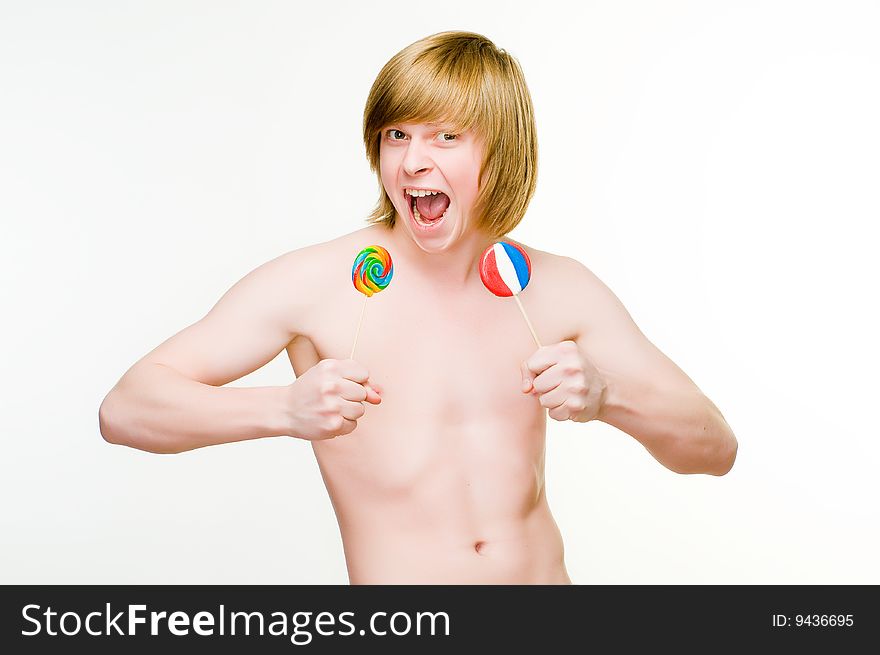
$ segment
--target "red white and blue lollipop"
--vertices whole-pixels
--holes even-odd
[[[500,297],[514,297],[538,347],[542,347],[518,296],[528,285],[531,275],[531,262],[525,250],[520,246],[504,241],[499,241],[490,246],[484,251],[479,264],[480,277],[485,287],[493,294]]]

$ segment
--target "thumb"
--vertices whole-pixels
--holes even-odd
[[[521,362],[522,384],[522,389],[523,393],[528,393],[532,388],[533,377],[531,371],[529,370],[525,361]]]
[[[378,385],[371,386],[370,382],[364,382],[363,385],[367,393],[366,402],[374,404],[378,404],[381,402],[381,398],[374,386],[378,387]]]

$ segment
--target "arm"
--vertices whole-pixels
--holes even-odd
[[[106,397],[99,409],[99,426],[101,434],[107,442],[162,454],[178,453],[210,445],[285,434],[280,420],[282,387],[237,388],[207,385],[187,377],[161,363],[142,361],[131,368]]]
[[[638,440],[661,464],[678,473],[705,473],[722,476],[731,469],[737,453],[737,439],[718,409],[698,388],[689,377],[645,337],[618,298],[588,269],[573,259],[557,258],[558,267],[547,267],[562,274],[560,278],[578,292],[576,296],[566,298],[566,306],[572,313],[575,338],[541,348],[522,364],[523,392],[535,394],[554,420],[584,422],[597,419],[614,426]],[[565,288],[561,282],[555,288]]]
[[[731,469],[735,460],[738,444],[733,432],[719,410],[684,372],[646,338],[618,298],[590,270],[571,259],[581,293],[575,304],[577,323],[577,345],[605,382],[605,393],[596,418],[625,432],[640,442],[661,464],[678,473],[704,473],[722,476]]]
[[[292,293],[290,280],[296,279],[295,266],[301,266],[305,258],[299,250],[294,258],[289,253],[260,266],[234,285],[202,319],[167,340],[131,367],[108,394],[99,410],[100,433],[109,442],[157,453],[175,453],[216,444],[285,434],[284,387],[231,388],[222,386],[261,367],[273,359],[295,336],[292,321],[300,310],[295,301],[303,292]]]

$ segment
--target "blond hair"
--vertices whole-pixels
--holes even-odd
[[[450,31],[434,34],[409,45],[391,58],[381,70],[371,88],[364,111],[363,136],[370,167],[379,180],[380,199],[366,221],[394,226],[396,210],[382,184],[379,157],[382,130],[388,125],[409,122],[433,122],[449,124],[458,132],[473,128],[485,147],[479,174],[479,192],[473,209],[477,227],[496,237],[507,234],[522,220],[536,187],[538,150],[533,106],[523,73],[516,59],[482,35],[470,32]]]

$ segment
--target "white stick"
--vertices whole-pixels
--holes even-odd
[[[365,311],[366,306],[366,302],[368,297],[364,294],[364,304],[362,305],[362,309],[354,341],[349,359],[353,359],[356,346],[359,334]]]
[[[516,294],[512,295],[516,301],[519,308],[526,322],[531,333],[538,348],[542,347],[539,341],[535,331],[528,317],[520,300]]]

